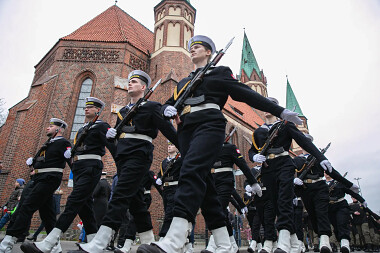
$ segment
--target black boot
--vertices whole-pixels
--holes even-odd
[[[319,245],[318,244],[314,244],[313,252],[314,251],[315,252],[319,252]]]
[[[137,253],[167,253],[156,245],[154,244],[147,245],[149,244],[143,244],[139,246],[136,252]]]
[[[26,239],[30,241],[34,241],[34,243],[37,239],[37,237],[31,236],[26,238]]]

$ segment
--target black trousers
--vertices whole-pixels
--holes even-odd
[[[260,234],[261,222],[257,211],[256,210],[252,210],[251,212],[250,208],[247,215],[247,219],[249,224],[251,228],[251,232],[252,240],[256,241],[257,243],[261,243],[261,238]]]
[[[144,199],[144,193],[142,185],[141,187],[142,180],[146,173],[149,171],[152,161],[149,155],[141,151],[137,151],[127,156],[117,162],[118,176],[118,181],[114,191],[113,196],[108,206],[108,210],[103,220],[102,225],[108,226],[114,230],[118,230],[120,226],[124,216],[128,209],[130,213],[133,217],[135,222],[137,232],[141,233],[152,229],[151,217]]]
[[[124,245],[126,239],[128,226],[129,225],[129,221],[131,218],[131,214],[130,216],[129,209],[125,215],[124,215],[121,223],[119,228],[118,235],[118,240],[117,244],[120,245]],[[116,234],[115,232],[114,238],[117,238]]]
[[[68,196],[65,209],[57,221],[56,227],[64,232],[68,229],[78,214],[83,223],[83,225],[87,235],[96,233],[98,229],[95,218],[93,208],[93,200],[92,195],[94,190],[100,179],[103,166],[103,163],[99,160],[80,160],[75,162],[74,162],[72,170],[73,174],[73,182],[74,186],[70,195]]]
[[[339,243],[342,239],[346,239],[350,241],[350,230],[349,226],[350,220],[350,210],[346,200],[333,204],[329,204],[329,208],[328,215],[331,223],[334,229],[334,233]]]
[[[303,207],[302,205],[300,206],[294,206],[294,218],[295,232],[297,236],[298,240],[303,241],[304,237],[303,228],[302,216],[303,212]]]
[[[164,214],[165,212],[163,224],[159,233],[159,237],[164,237],[166,234],[169,228],[173,218],[174,212],[174,203],[175,205],[174,196],[178,186],[174,185],[172,186],[168,186],[163,188],[162,196],[163,200],[164,208]]]
[[[25,233],[29,228],[33,214],[38,210],[42,221],[45,225],[46,230],[48,233],[54,228],[56,221],[56,213],[54,207],[53,195],[55,191],[60,185],[62,177],[62,173],[57,173],[43,173],[35,175],[33,182],[27,189],[27,196],[24,196],[22,203],[18,207],[14,215],[14,218],[7,228],[6,234],[11,236],[18,237],[25,235]]]
[[[329,214],[329,196],[328,187],[325,181],[321,181],[311,184],[305,184],[306,188],[300,186],[300,192],[302,200],[307,211],[314,230],[320,238],[321,235],[328,235],[329,237],[332,235],[331,230],[330,222],[328,212]]]
[[[130,215],[130,218],[127,227],[125,235],[125,239],[129,239],[133,241],[136,239],[136,226],[135,221],[133,215]],[[150,193],[146,193],[148,194],[144,194],[144,201],[146,204],[148,210],[150,206],[152,201],[152,198]]]
[[[217,196],[220,203],[225,214],[225,218],[227,230],[228,230],[229,236],[233,236],[233,230],[230,222],[229,221],[227,208],[231,199],[231,196],[234,189],[234,183],[230,181],[228,182],[216,182],[216,184]],[[231,172],[220,172],[223,173],[233,173]]]
[[[283,229],[288,230],[291,234],[295,233],[294,220],[293,216],[294,214],[293,208],[294,186],[293,182],[294,176],[295,166],[290,158],[286,156],[282,156],[272,160],[268,160],[267,162],[269,166],[268,168],[262,168],[262,181],[271,197],[270,198],[276,211],[277,219],[276,225],[278,231],[283,230]],[[265,170],[269,170],[268,172]]]
[[[260,198],[256,196],[255,196],[257,215],[258,213],[258,218],[257,218],[260,223],[258,229],[260,229],[260,225],[262,225],[264,229],[264,240],[274,241],[277,239],[277,235],[275,225],[275,210],[269,193],[266,189],[264,192],[263,190],[263,196]]]
[[[190,222],[194,223],[199,207],[201,207],[203,215],[205,219],[207,227],[211,230],[226,226],[225,217],[222,207],[217,198],[217,194],[211,173],[211,169],[221,150],[224,139],[226,125],[224,120],[215,120],[200,124],[186,125],[185,127],[179,126],[178,132],[179,146],[183,161],[179,180],[178,189],[175,195],[174,217],[180,217],[186,219]]]

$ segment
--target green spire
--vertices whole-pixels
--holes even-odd
[[[290,110],[293,110],[294,106],[296,106],[295,112],[299,113],[299,117],[300,116],[306,117],[303,114],[298,102],[287,78],[287,83],[286,100],[286,108]]]
[[[260,77],[261,77],[260,73],[260,69],[257,62],[250,44],[245,32],[244,30],[244,37],[243,44],[241,61],[240,72],[240,77],[243,69],[248,76],[249,79],[252,73],[254,69],[255,70],[259,76]]]

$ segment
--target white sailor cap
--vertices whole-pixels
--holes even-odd
[[[275,98],[271,97],[267,97],[267,99],[274,103],[278,105],[279,103],[279,101]]]
[[[306,137],[312,141],[310,142],[313,142],[313,138],[310,134],[306,133],[304,133],[305,137]]]
[[[50,125],[56,125],[61,127],[65,129],[67,127],[67,123],[60,119],[56,118],[51,118],[50,121]]]
[[[189,40],[188,45],[188,51],[190,51],[191,47],[195,44],[200,44],[204,46],[212,51],[212,54],[214,54],[216,50],[215,44],[214,43],[209,37],[201,35],[196,35]]]
[[[149,75],[143,71],[141,70],[135,70],[131,72],[128,76],[128,81],[129,81],[134,78],[138,78],[143,81],[147,84],[147,87],[149,87],[151,83],[151,79]]]
[[[99,99],[95,97],[86,97],[86,106],[89,105],[93,105],[99,108],[103,109],[105,105],[105,103]]]
[[[107,175],[107,172],[103,171],[102,170],[102,175]]]

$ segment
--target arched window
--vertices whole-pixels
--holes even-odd
[[[78,101],[77,104],[74,118],[71,131],[70,138],[70,139],[74,139],[75,135],[77,132],[83,125],[85,121],[85,115],[84,111],[85,105],[85,98],[90,96],[92,88],[93,82],[94,81],[90,78],[86,78],[82,83]]]

